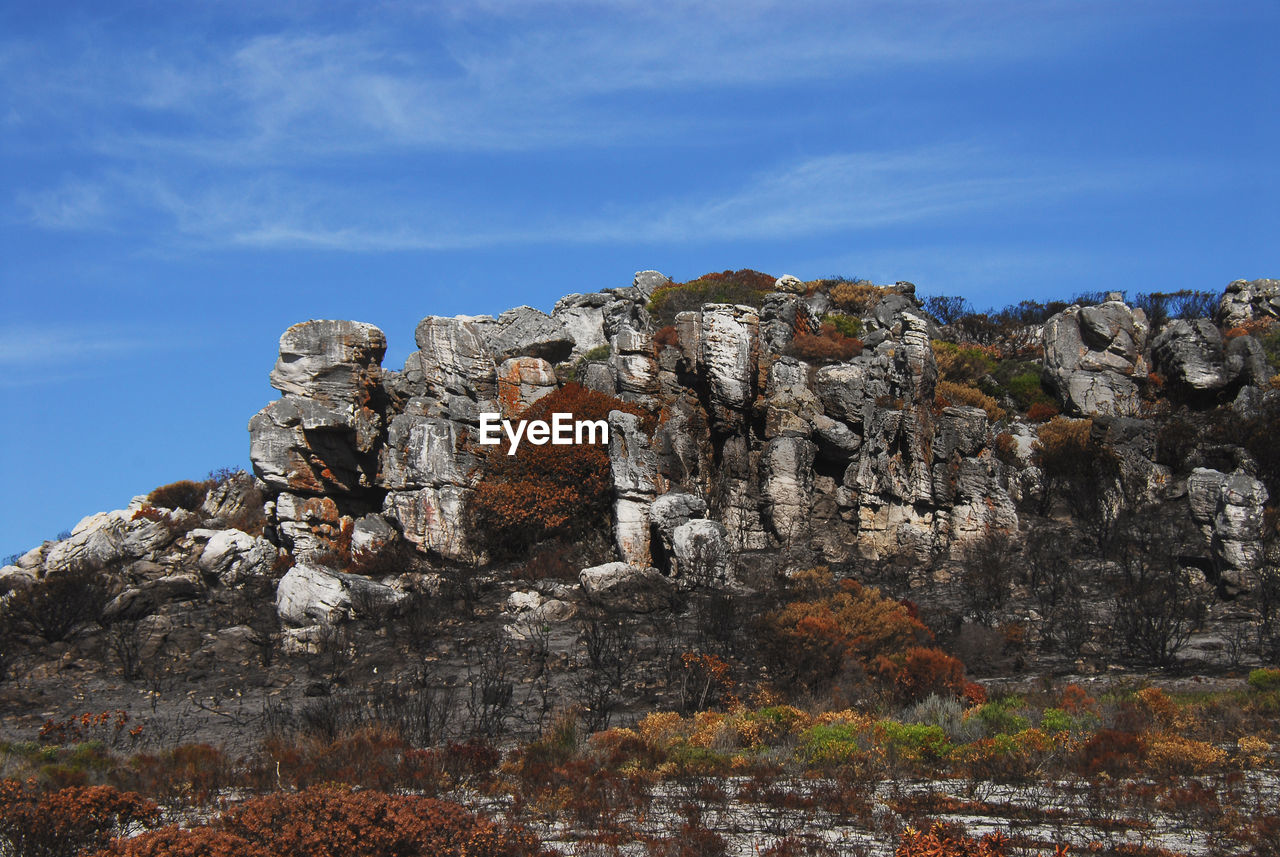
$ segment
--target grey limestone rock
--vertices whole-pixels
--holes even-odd
[[[1211,554],[1222,578],[1232,585],[1248,587],[1254,583],[1263,557],[1263,513],[1269,495],[1263,483],[1243,473],[1228,474],[1205,468],[1195,468],[1188,480],[1188,497],[1193,518],[1200,526],[1210,544]]]
[[[502,312],[491,329],[486,332],[487,342],[496,359],[503,360],[513,357],[538,357],[553,363],[558,363],[568,358],[575,347],[575,341],[565,330],[562,324],[554,318],[532,307],[522,306]]]
[[[297,626],[319,623],[332,624],[359,613],[377,616],[393,612],[405,599],[404,593],[394,588],[359,576],[342,573],[324,566],[301,562],[291,568],[278,583],[276,600],[277,612],[283,622]]]
[[[201,571],[217,579],[225,585],[238,585],[250,579],[269,576],[279,553],[277,548],[265,539],[251,536],[239,530],[227,529],[214,532],[205,545],[196,562]]]
[[[1148,329],[1145,313],[1140,309],[1131,309],[1120,300],[1110,300],[1095,306],[1072,306],[1049,319],[1043,330],[1046,376],[1069,412],[1088,416],[1105,415],[1130,416],[1138,412],[1138,387],[1132,378],[1145,376],[1147,370],[1143,355]]]
[[[584,595],[593,602],[612,609],[630,612],[645,613],[666,608],[671,605],[675,589],[671,581],[654,568],[633,566],[625,562],[614,562],[584,569],[580,572],[580,582]]]
[[[1218,322],[1226,327],[1234,327],[1251,320],[1266,317],[1280,317],[1280,279],[1259,279],[1254,281],[1238,280],[1234,281],[1227,286],[1219,302],[1216,315]]]
[[[672,552],[675,560],[674,571],[682,583],[706,586],[727,586],[731,581],[732,561],[725,527],[716,521],[698,519],[687,521],[675,528],[672,534]]]
[[[371,391],[378,386],[380,379],[380,365],[386,349],[386,339],[381,330],[370,324],[351,321],[314,320],[291,326],[279,339],[279,357],[270,377],[272,386],[286,394],[306,397],[334,405],[353,403],[364,404]]]

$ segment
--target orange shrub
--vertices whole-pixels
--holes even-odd
[[[678,331],[675,325],[666,325],[655,332],[654,337],[654,342],[660,346],[677,346],[679,343]]]
[[[468,512],[472,520],[471,532],[483,535],[487,544],[500,554],[516,555],[539,541],[556,536],[574,537],[608,522],[611,514],[612,484],[607,448],[603,444],[587,445],[520,444],[514,457],[507,454],[508,444],[504,437],[503,444],[491,448],[484,460],[484,473],[469,501]],[[615,409],[644,417],[647,431],[653,430],[652,417],[639,407],[572,382],[533,403],[521,416],[524,420],[550,420],[553,413],[570,413],[575,420],[603,420]]]
[[[1007,853],[1008,838],[999,832],[987,834],[979,839],[973,839],[945,824],[936,823],[927,831],[905,830],[894,853],[895,857],[1000,857]]]
[[[1058,408],[1051,404],[1042,402],[1034,402],[1027,411],[1027,417],[1030,422],[1043,422],[1058,416],[1060,412]]]
[[[157,805],[135,793],[118,791],[110,786],[74,787],[43,793],[34,786],[4,779],[0,784],[0,853],[46,857],[73,857],[81,851],[100,848],[113,836],[120,835],[133,823],[155,823],[160,815]]]
[[[836,285],[830,290],[830,296],[837,307],[843,311],[860,314],[870,311],[887,293],[886,289],[878,287],[867,281],[843,282]]]
[[[935,396],[935,402],[940,407],[959,405],[977,407],[985,411],[992,421],[1001,421],[1007,416],[1007,412],[1001,408],[995,399],[973,387],[940,380],[936,385]]]
[[[393,795],[370,791],[354,792],[332,788],[313,788],[295,794],[277,793],[250,800],[222,815],[220,827],[262,847],[278,857],[418,857],[520,857],[545,853],[532,835],[520,829],[503,829],[470,813],[458,804],[412,795]]]
[[[860,340],[842,334],[832,322],[822,323],[820,331],[815,334],[800,332],[795,335],[788,350],[791,355],[810,363],[826,363],[847,361],[863,351],[863,344]]]
[[[904,699],[915,699],[934,691],[958,695],[963,691],[963,667],[959,661],[928,645],[933,637],[906,605],[883,596],[877,590],[846,579],[836,586],[826,568],[799,575],[793,582],[795,599],[764,619],[762,639],[765,655],[771,659],[779,673],[794,684],[812,690],[824,688],[844,673],[861,674]]]
[[[128,839],[113,841],[110,846],[93,857],[274,857],[272,852],[237,835],[224,831],[207,828],[184,829],[175,827],[166,827]]]

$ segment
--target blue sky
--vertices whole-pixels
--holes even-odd
[[[809,278],[837,274],[916,282],[923,293],[966,294],[978,307],[1094,289],[1221,289],[1230,279],[1277,275],[1280,3],[1260,2],[941,0],[934,2],[441,2],[9,2],[0,7],[0,387],[10,404],[1,431],[0,555],[22,550],[158,484],[248,462],[247,418],[277,395],[266,383],[280,332],[305,318],[352,318],[380,325],[391,343],[386,366],[401,366],[422,315],[493,312],[524,303],[548,309],[560,294],[628,284],[633,270],[656,268],[677,279],[741,266]]]

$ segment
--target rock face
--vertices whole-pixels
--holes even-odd
[[[572,379],[653,412],[658,427],[647,433],[639,419],[618,410],[609,416],[614,554],[638,581],[652,567],[666,580],[727,582],[745,567],[740,555],[770,551],[784,562],[834,562],[902,554],[922,558],[957,549],[993,531],[1016,531],[1015,498],[1032,499],[1042,484],[1033,459],[1035,426],[995,423],[983,410],[935,402],[938,373],[931,342],[940,333],[907,282],[880,288],[878,301],[861,313],[863,351],[847,360],[818,366],[790,355],[796,335],[818,333],[832,300],[791,276],[779,278],[758,307],[715,303],[678,314],[671,329],[658,330],[646,307],[651,296],[671,281],[655,271],[642,271],[627,285],[563,297],[550,313],[522,306],[497,316],[426,317],[416,326],[416,349],[398,373],[380,368],[386,342],[377,328],[352,322],[308,322],[286,331],[272,380],[284,395],[251,420],[251,451],[280,545],[306,560],[346,541],[365,549],[402,537],[447,565],[488,562],[484,533],[468,532],[468,501],[482,473],[483,457],[473,443],[481,412],[513,416]],[[1043,373],[1067,413],[1095,418],[1094,431],[1119,453],[1122,479],[1153,502],[1170,486],[1170,470],[1154,463],[1154,433],[1138,416],[1150,364],[1175,388],[1230,397],[1239,386],[1238,407],[1255,409],[1270,368],[1257,338],[1223,333],[1208,320],[1172,322],[1148,348],[1148,319],[1116,295],[1094,306],[1070,306],[1033,331],[1043,349]],[[1210,488],[1203,477],[1194,483],[1201,524],[1211,528],[1224,573],[1237,576],[1258,559],[1251,528],[1257,491]],[[1231,284],[1218,313],[1224,324],[1276,313],[1275,280]],[[160,531],[140,528],[126,554],[144,556]],[[65,565],[82,545],[55,548],[55,559]],[[210,555],[211,575],[225,577],[221,562]],[[1027,329],[1018,342],[1035,345]]]
[[[1138,386],[1134,380],[1146,377],[1147,369],[1143,354],[1149,327],[1142,309],[1132,309],[1116,297],[1095,306],[1073,306],[1047,320],[1043,333],[1046,375],[1070,413],[1088,416],[1106,415],[1131,416],[1138,412]]]
[[[1233,327],[1255,319],[1270,317],[1280,317],[1280,279],[1261,279],[1252,281],[1236,280],[1227,286],[1219,303],[1216,316],[1219,323],[1225,327]]]
[[[1193,518],[1200,526],[1209,543],[1214,565],[1223,581],[1232,586],[1252,587],[1256,582],[1254,573],[1259,566],[1263,555],[1263,511],[1268,498],[1268,491],[1261,482],[1243,473],[1228,474],[1205,468],[1195,468],[1188,481],[1188,495]]]

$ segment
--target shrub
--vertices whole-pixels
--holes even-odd
[[[518,555],[537,542],[554,537],[576,538],[596,527],[606,526],[611,516],[612,480],[607,449],[603,444],[587,445],[520,444],[515,456],[508,455],[505,439],[501,445],[491,448],[484,460],[484,472],[467,505],[473,533],[483,534],[487,545],[500,555]],[[549,421],[553,413],[571,413],[576,420],[605,420],[612,409],[643,416],[646,431],[652,431],[652,418],[639,407],[571,382],[534,403],[522,415],[524,419]]]
[[[4,609],[4,619],[37,634],[50,643],[68,639],[82,624],[98,619],[107,598],[106,584],[99,572],[87,569],[52,573],[28,587],[18,589],[10,597]]]
[[[671,324],[663,327],[657,330],[653,338],[655,343],[659,346],[678,346],[679,342],[679,338],[678,331],[675,325]]]
[[[1221,767],[1228,757],[1225,751],[1208,743],[1173,734],[1159,734],[1152,738],[1147,749],[1147,762],[1152,770],[1161,775],[1198,775]]]
[[[354,792],[332,787],[308,789],[298,793],[277,793],[250,800],[222,815],[220,827],[281,857],[402,857],[434,855],[462,857],[518,857],[545,853],[532,835],[520,829],[503,830],[454,803],[411,795],[392,795],[370,791]]]
[[[97,853],[94,857],[274,857],[273,853],[264,847],[230,832],[203,827],[188,829],[173,827],[165,827],[128,839],[116,839],[105,849]]]
[[[974,312],[973,308],[968,300],[960,296],[952,296],[938,295],[925,298],[924,305],[926,310],[930,313],[943,325],[949,325]]]
[[[957,695],[963,688],[961,664],[935,649],[927,648],[932,635],[905,605],[882,596],[878,590],[847,580],[836,585],[825,567],[798,575],[793,580],[792,601],[764,618],[761,639],[765,656],[772,661],[778,674],[791,684],[811,690],[827,689],[842,674],[871,681],[908,702],[937,691]]]
[[[1061,413],[1058,408],[1052,404],[1041,402],[1035,402],[1027,411],[1027,419],[1031,422],[1039,423],[1044,422],[1057,416]]]
[[[1007,412],[999,406],[995,399],[972,387],[945,381],[939,381],[936,386],[935,401],[939,407],[947,407],[953,405],[961,405],[982,408],[993,422],[1001,421],[1007,417]]]
[[[875,286],[871,282],[864,280],[857,281],[838,281],[829,287],[829,294],[836,307],[845,312],[861,315],[868,312],[888,293],[887,289]]]
[[[1280,668],[1261,668],[1250,671],[1247,681],[1250,687],[1261,692],[1280,690]]]
[[[100,848],[112,837],[121,834],[133,823],[155,823],[159,816],[158,806],[137,794],[119,791],[109,786],[75,787],[46,792],[13,780],[0,781],[0,844],[0,852],[18,857],[73,857],[81,851]]]
[[[861,317],[839,314],[828,314],[822,319],[823,325],[830,324],[834,326],[837,331],[847,337],[856,339],[861,337],[863,326]]]
[[[679,312],[700,310],[703,305],[710,303],[742,304],[759,308],[765,295],[771,293],[776,279],[770,275],[748,269],[707,274],[687,282],[659,287],[653,294],[648,305],[648,310],[652,314],[655,326],[660,328],[673,324]]]
[[[895,857],[999,857],[1007,853],[1008,838],[999,833],[989,833],[978,839],[971,838],[945,824],[935,823],[927,833],[908,828],[904,832],[894,853]]]
[[[193,511],[198,510],[205,498],[210,486],[209,482],[196,482],[189,480],[181,480],[154,489],[147,495],[147,502],[153,505],[169,509],[182,509]]]
[[[992,349],[979,346],[965,346],[939,340],[933,340],[932,347],[938,370],[939,380],[970,386],[976,385],[982,378],[993,372],[996,367],[996,361],[990,353]]]
[[[787,350],[789,354],[807,362],[820,364],[846,361],[862,352],[863,345],[860,340],[846,336],[832,322],[824,322],[819,333],[797,333]]]

